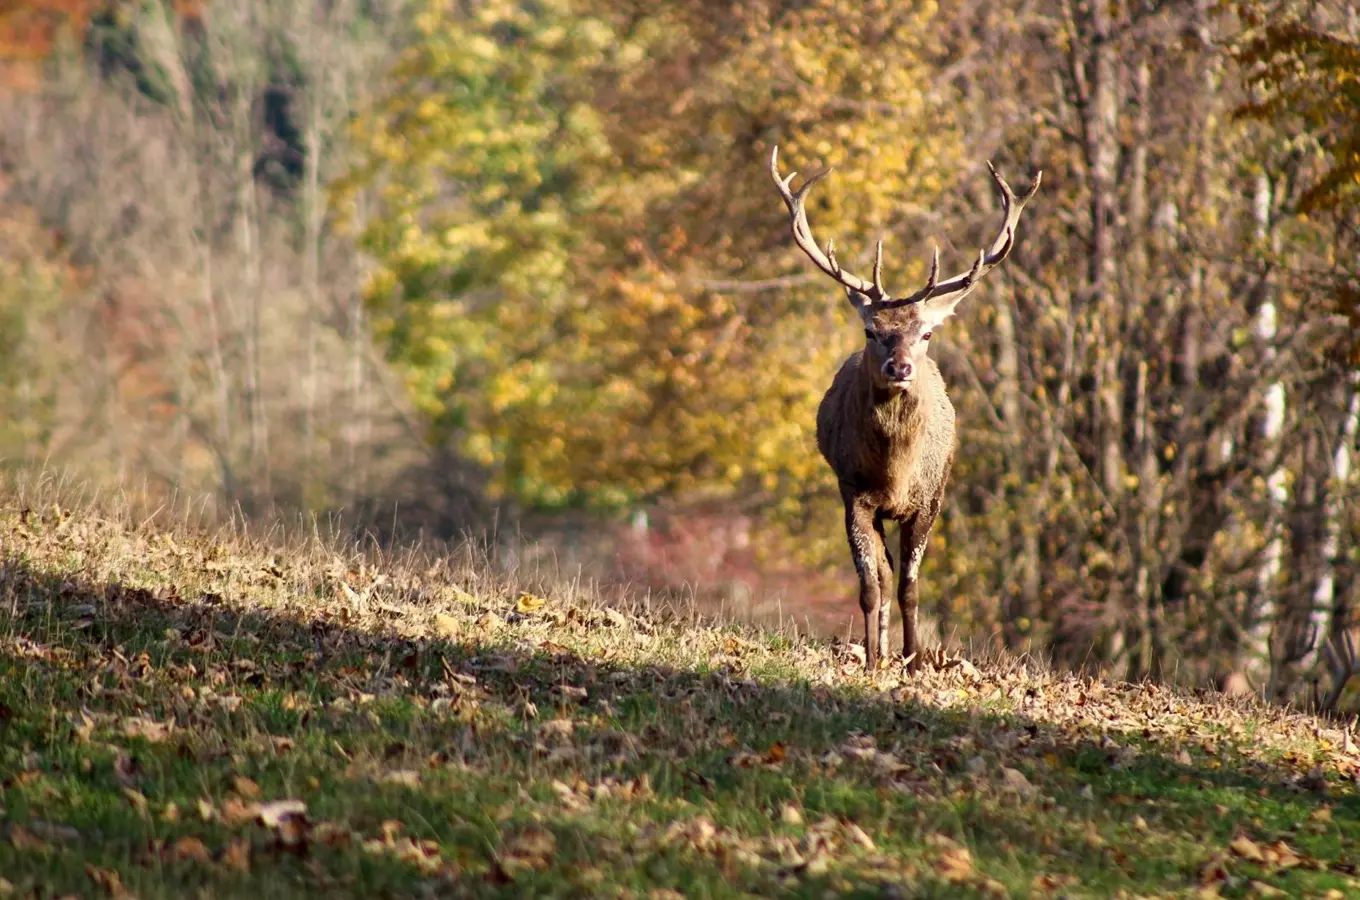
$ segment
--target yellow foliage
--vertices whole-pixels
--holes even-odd
[[[771,144],[805,174],[834,163],[834,187],[818,193],[813,212],[820,234],[835,237],[846,260],[860,260],[880,232],[904,248],[925,237],[917,210],[931,206],[950,173],[963,165],[960,137],[945,111],[931,103],[920,41],[934,5],[836,0],[729,6],[694,0],[663,5],[547,0],[532,15],[510,0],[490,0],[469,13],[435,1],[420,14],[421,39],[401,60],[396,89],[356,125],[367,158],[336,188],[338,210],[360,189],[371,189],[378,205],[362,236],[377,265],[366,295],[386,348],[442,435],[491,468],[497,489],[531,503],[620,503],[666,495],[722,496],[751,486],[772,496],[771,515],[801,514],[814,485],[830,486],[814,440],[815,407],[841,360],[859,341],[843,301],[831,284],[807,279],[779,291],[733,292],[716,284],[809,272],[788,238],[788,220],[763,168]],[[923,276],[923,262],[912,260],[900,283]]]

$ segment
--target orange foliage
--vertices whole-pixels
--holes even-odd
[[[103,6],[102,0],[41,0],[37,2],[22,2],[18,0],[0,0],[0,86],[13,90],[28,90],[38,86],[37,64],[50,56],[62,32],[78,36],[85,31],[92,15]]]
[[[38,66],[51,55],[63,34],[76,39],[84,35],[94,15],[114,5],[110,0],[0,0],[0,89],[17,90],[31,90],[39,84]],[[198,0],[173,0],[172,9],[177,21],[196,19],[201,15],[202,3]]]

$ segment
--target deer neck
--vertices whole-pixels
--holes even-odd
[[[877,385],[867,370],[864,374],[872,419],[879,430],[889,436],[911,433],[924,415],[925,405],[921,403],[921,381],[919,377],[905,390],[892,390]]]

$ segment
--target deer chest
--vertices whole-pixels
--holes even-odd
[[[865,435],[864,446],[867,451],[861,461],[857,480],[878,508],[889,518],[904,519],[930,504],[942,491],[951,466],[954,448],[954,433],[951,417],[940,416],[938,420],[920,422],[920,427],[893,432],[874,429],[872,434]]]

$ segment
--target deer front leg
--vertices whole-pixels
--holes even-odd
[[[866,668],[871,673],[877,670],[880,657],[880,639],[879,616],[885,596],[881,591],[880,568],[886,555],[886,549],[875,527],[875,510],[845,491],[847,536],[860,585],[860,606],[865,618],[865,640]]]
[[[902,572],[898,583],[897,600],[902,617],[904,658],[916,654],[909,664],[909,670],[917,670],[923,662],[917,631],[917,613],[919,593],[918,578],[930,531],[939,509],[939,503],[931,503],[930,508],[920,510],[902,524],[900,536],[900,555],[902,562]]]
[[[874,517],[874,527],[882,549],[878,566],[879,592],[880,600],[878,620],[879,649],[881,654],[886,657],[889,651],[890,599],[893,591],[893,561],[889,551],[884,526],[884,519],[881,513]]]

